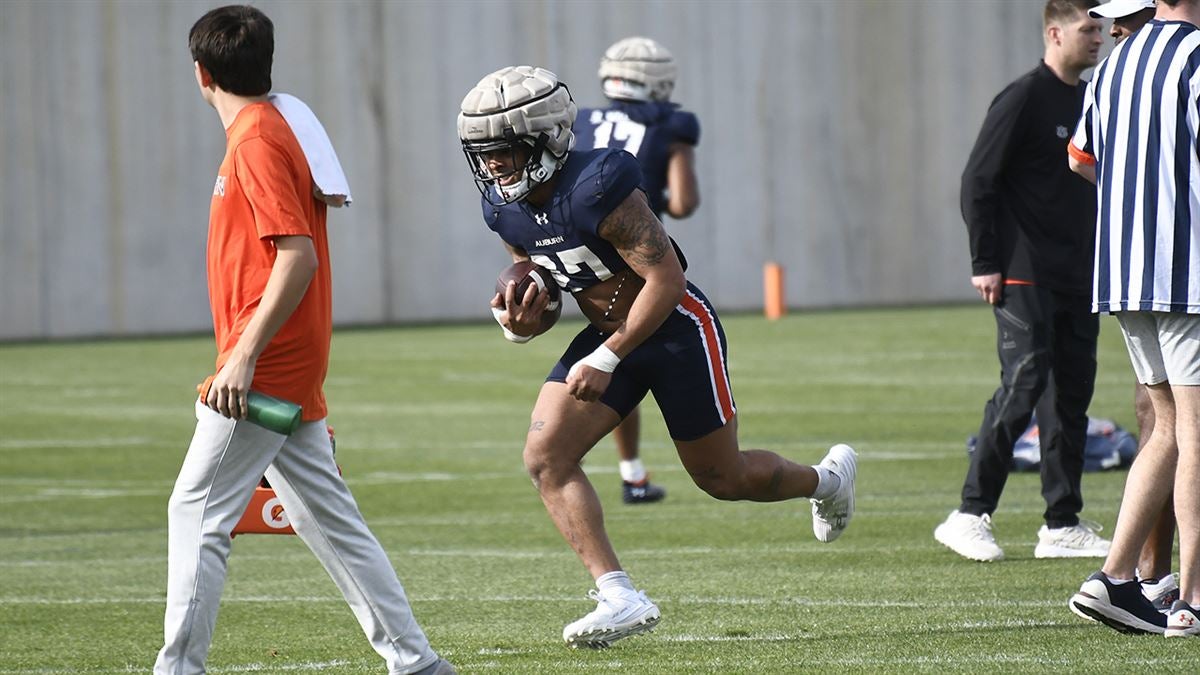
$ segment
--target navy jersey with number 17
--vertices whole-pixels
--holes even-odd
[[[483,216],[487,225],[509,245],[527,252],[533,262],[551,270],[560,288],[569,292],[575,292],[599,283],[628,268],[614,246],[598,234],[599,224],[641,184],[641,172],[636,159],[622,150],[601,149],[582,152],[571,151],[564,165],[556,174],[554,190],[547,203],[540,207],[521,201],[496,207],[482,198]]]
[[[670,102],[630,102],[614,100],[607,109],[581,109],[573,126],[578,148],[619,148],[636,156],[642,170],[642,186],[646,193],[652,211],[660,218],[667,205],[666,180],[670,146],[677,142],[695,146],[699,140],[700,130],[697,116]]]

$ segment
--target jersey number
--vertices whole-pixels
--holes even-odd
[[[556,256],[566,269],[568,274],[576,274],[585,266],[601,281],[611,278],[613,274],[592,251],[585,246],[580,246],[575,248],[556,252]],[[551,271],[559,286],[573,291],[579,288],[573,288],[569,277],[562,273],[552,259],[548,256],[537,254],[530,255],[531,261]]]
[[[615,141],[623,144],[622,149],[636,156],[644,138],[646,127],[639,123],[633,121],[621,113],[613,111],[611,114],[605,115],[600,120],[594,115],[591,121],[596,124],[593,148],[615,147],[609,144]]]

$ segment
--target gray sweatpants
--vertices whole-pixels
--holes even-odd
[[[344,596],[375,650],[385,659],[390,674],[412,673],[430,665],[438,659],[414,618],[406,594],[385,552],[366,524],[335,463],[325,420],[306,422],[291,436],[280,435],[248,422],[229,420],[197,401],[195,433],[180,470],[168,506],[168,578],[164,633],[165,643],[154,666],[155,675],[192,675],[203,673],[214,630],[231,544],[231,531],[243,513],[261,476],[265,474],[298,535],[315,554]]]

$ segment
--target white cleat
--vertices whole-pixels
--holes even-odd
[[[598,603],[595,610],[564,628],[563,639],[572,648],[584,647],[596,649],[607,648],[614,642],[623,638],[650,631],[656,626],[661,617],[659,608],[647,598],[644,592],[619,591],[606,595],[593,589],[587,595]]]
[[[1004,559],[1004,553],[995,540],[990,516],[985,514],[981,516],[965,513],[955,510],[935,529],[934,534],[936,540],[965,558],[982,562],[998,561]]]
[[[831,542],[838,538],[846,528],[853,515],[855,504],[855,484],[857,468],[857,453],[849,446],[842,443],[833,446],[819,464],[839,477],[841,482],[834,495],[823,500],[812,499],[813,533],[818,540],[826,543]]]

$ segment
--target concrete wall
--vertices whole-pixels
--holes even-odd
[[[970,298],[968,255],[957,200],[959,175],[988,103],[1004,84],[1038,63],[1041,0],[633,1],[476,0],[343,2],[259,2],[276,24],[275,89],[304,98],[323,120],[345,165],[356,201],[350,210],[331,211],[337,322],[356,324],[487,317],[486,298],[507,256],[480,219],[476,193],[457,143],[454,121],[460,99],[481,76],[503,65],[530,63],[556,70],[582,106],[602,103],[595,71],[606,45],[629,34],[649,34],[673,50],[681,69],[675,99],[698,114],[703,127],[698,156],[703,205],[691,220],[666,224],[690,257],[692,277],[726,310],[761,307],[763,262],[777,260],[786,268],[788,304],[795,307],[941,301]],[[207,207],[225,141],[218,118],[198,97],[186,44],[188,28],[213,2],[5,0],[0,9],[0,338],[165,333],[209,328],[203,261]]]

